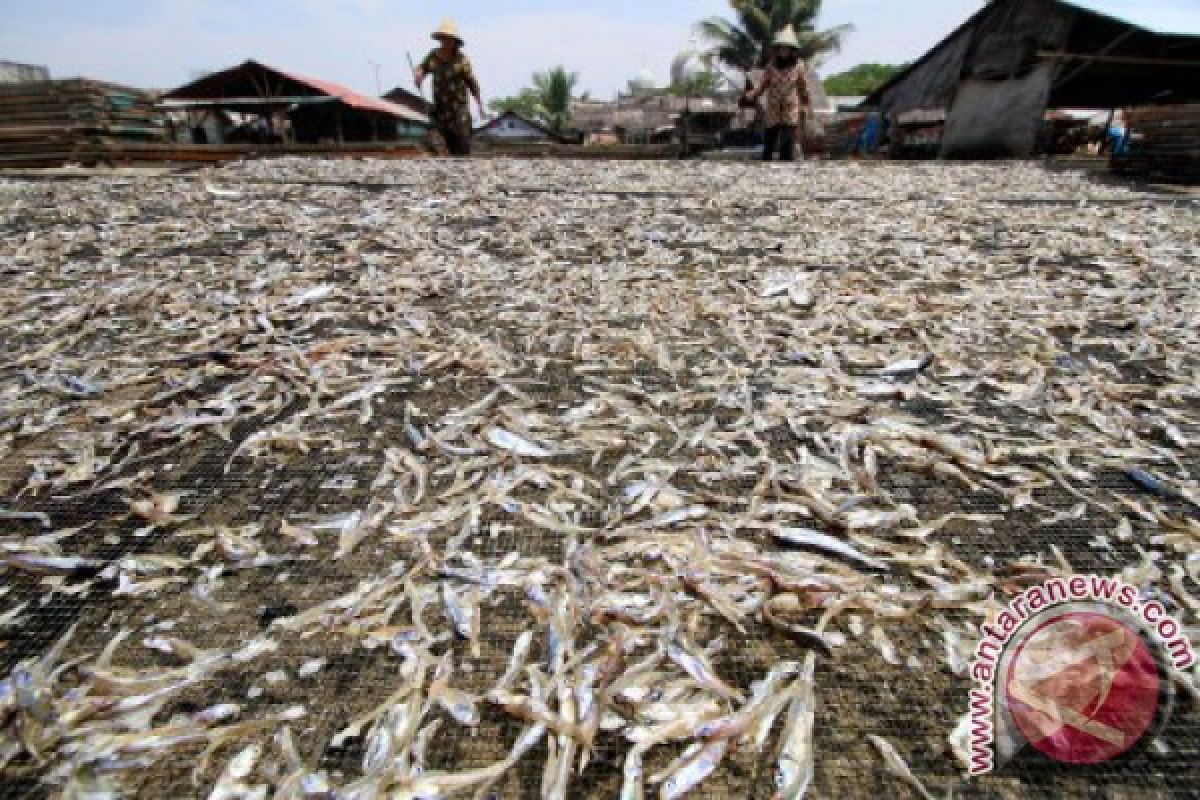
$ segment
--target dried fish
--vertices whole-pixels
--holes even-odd
[[[791,545],[813,549],[843,558],[868,568],[882,571],[887,569],[886,564],[861,552],[843,540],[810,529],[781,527],[772,530],[772,534],[780,541]]]
[[[40,523],[43,527],[48,528],[53,527],[52,521],[47,514],[40,512],[18,512],[0,508],[0,520],[23,521],[34,521]]]
[[[775,775],[776,793],[772,796],[779,800],[801,800],[806,794],[814,776],[814,751],[815,697],[814,676],[816,656],[811,653],[806,655],[792,688],[788,693],[790,697],[787,719],[783,731]]]
[[[549,458],[555,455],[553,451],[535,444],[519,436],[501,428],[491,428],[486,432],[485,437],[489,443],[498,448],[522,456],[532,458]]]
[[[903,759],[892,744],[885,739],[873,734],[868,734],[867,738],[884,758],[885,765],[890,773],[906,782],[926,800],[933,800],[933,796],[929,793],[921,782],[911,771]]]
[[[728,685],[717,675],[715,670],[704,655],[693,650],[676,641],[667,644],[667,655],[687,673],[692,679],[721,696],[732,700],[739,701],[743,699],[742,694]]]
[[[814,751],[819,656],[859,659],[894,682],[875,714],[901,716],[929,673],[916,654],[932,652],[948,673],[965,674],[976,626],[1017,590],[1099,560],[1194,623],[1200,556],[1192,450],[1198,437],[1195,207],[1189,200],[1021,163],[884,169],[840,162],[770,175],[727,163],[577,162],[271,159],[167,176],[49,182],[0,177],[0,571],[0,626],[15,648],[61,626],[62,600],[86,603],[87,641],[64,639],[0,677],[0,768],[16,766],[52,795],[117,797],[191,778],[190,797],[431,798],[538,792],[561,799],[620,788],[622,797],[679,796],[710,780],[728,795],[753,793],[727,757],[761,755],[777,730],[776,796],[806,797],[819,759],[842,763],[851,753]],[[1104,551],[1080,554],[1083,536],[1047,542],[1037,523],[1099,530]],[[892,745],[873,740],[890,774],[923,793]],[[482,759],[464,770],[445,743],[467,733]],[[328,775],[314,764],[355,739],[363,751]],[[784,638],[804,649],[799,666],[779,657]],[[292,727],[309,706],[333,724]],[[513,742],[496,737],[504,718],[524,726]],[[1086,794],[1082,779],[1063,776],[1064,793]],[[120,658],[130,641],[141,642],[135,667]],[[749,683],[745,669],[764,660],[772,667]],[[80,517],[86,527],[56,531],[51,523]]]
[[[660,794],[661,800],[675,800],[694,789],[712,774],[724,757],[729,745],[729,739],[715,739],[702,747],[696,755],[664,781]]]

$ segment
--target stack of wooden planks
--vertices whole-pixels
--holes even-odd
[[[1114,170],[1124,175],[1189,183],[1200,183],[1200,104],[1134,108],[1126,112],[1129,130],[1129,144],[1114,156],[1113,163]]]
[[[0,85],[0,167],[50,167],[73,163],[88,165],[121,160],[120,154],[125,145],[159,143],[167,139],[164,116],[155,109],[151,95],[136,89],[90,80],[41,81]]]

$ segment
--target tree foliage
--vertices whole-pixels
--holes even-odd
[[[820,31],[815,26],[824,0],[729,0],[734,19],[715,17],[702,20],[698,25],[698,32],[712,45],[712,53],[724,64],[743,72],[765,65],[771,42],[778,33],[790,24],[796,32],[801,45],[801,57],[810,62],[818,62],[826,55],[839,50],[846,35],[852,30],[852,26],[842,25]]]
[[[903,69],[906,65],[892,65],[872,63],[858,65],[846,71],[830,76],[824,80],[824,87],[829,96],[849,96],[854,97],[868,95],[888,81]]]
[[[530,119],[537,119],[539,109],[539,99],[536,92],[530,88],[522,89],[517,95],[496,98],[489,101],[489,110],[495,114],[513,112]]]
[[[494,113],[512,112],[545,125],[556,131],[562,131],[570,122],[574,92],[579,80],[578,73],[568,71],[562,66],[557,66],[544,72],[535,73],[532,77],[532,86],[522,89],[517,95],[493,99],[489,103],[489,109]]]
[[[555,131],[562,131],[570,121],[573,102],[573,92],[579,80],[579,73],[569,72],[561,65],[546,72],[537,73],[533,76],[534,88],[539,99],[539,113],[541,121]]]
[[[681,80],[674,81],[670,88],[670,93],[677,96],[706,97],[715,95],[720,89],[722,78],[719,73],[712,71],[701,71],[687,76]]]

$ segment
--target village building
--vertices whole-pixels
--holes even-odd
[[[51,80],[49,69],[45,66],[25,64],[0,59],[0,84],[25,83]]]
[[[1200,101],[1200,36],[1163,33],[1144,23],[1108,16],[1103,0],[992,0],[927,53],[869,96],[863,105],[883,112],[894,126],[893,146],[902,151],[910,129],[920,139],[922,150],[946,158],[1026,157],[1046,149],[1047,111],[1063,109],[1117,109],[1134,106],[1176,104]]]
[[[497,145],[514,144],[566,144],[569,138],[537,122],[512,111],[507,111],[494,117],[474,130],[475,139],[481,143]]]
[[[166,110],[186,113],[191,143],[197,144],[217,144],[209,139],[210,119],[218,114],[250,116],[255,122],[251,138],[256,144],[332,144],[399,141],[426,132],[429,122],[426,115],[407,106],[368,96],[328,81],[312,78],[250,60],[238,66],[208,75],[163,95],[160,106]],[[233,135],[245,135],[236,130],[221,132],[220,139],[238,141]]]

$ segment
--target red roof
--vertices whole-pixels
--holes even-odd
[[[273,67],[266,67],[296,82],[305,84],[324,94],[336,97],[347,105],[361,110],[378,112],[409,119],[420,116],[420,122],[426,119],[409,108],[381,99],[361,94],[341,85],[328,81],[312,78]]]
[[[335,98],[347,106],[363,111],[379,113],[414,122],[428,123],[427,117],[409,108],[381,99],[361,94],[347,87],[328,81],[316,79],[251,60],[238,66],[206,76],[166,94],[167,99],[224,99],[232,96],[261,97],[263,83],[271,83],[263,79],[263,73],[269,73],[299,88],[300,92],[284,92],[277,86],[270,92],[271,96],[311,92],[315,94]]]

